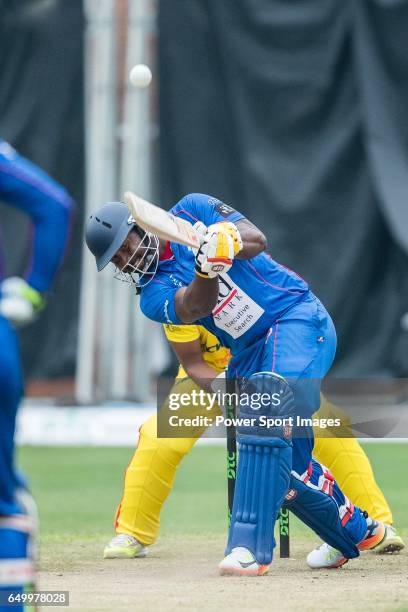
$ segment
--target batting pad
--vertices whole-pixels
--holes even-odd
[[[263,439],[245,435],[245,443],[239,443],[239,456],[236,487],[226,554],[230,553],[234,547],[245,547],[251,551],[260,565],[271,564],[275,545],[274,528],[277,517],[289,484],[292,459],[292,448],[291,443],[279,438]]]

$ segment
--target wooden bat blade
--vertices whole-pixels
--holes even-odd
[[[200,240],[199,235],[190,223],[183,219],[179,218],[151,203],[141,198],[130,191],[126,191],[124,195],[124,200],[127,205],[132,216],[138,225],[145,230],[163,239],[178,243],[198,249],[200,246]]]

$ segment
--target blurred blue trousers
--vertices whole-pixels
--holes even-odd
[[[23,387],[22,370],[20,360],[20,354],[17,336],[13,328],[5,318],[0,316],[0,516],[16,514],[21,511],[13,498],[17,480],[14,468],[14,439],[16,416],[17,410],[23,394]]]

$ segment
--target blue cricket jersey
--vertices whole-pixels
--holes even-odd
[[[307,283],[296,274],[279,264],[264,252],[249,260],[236,259],[228,273],[219,275],[219,294],[217,303],[211,314],[195,322],[215,334],[219,340],[235,354],[267,333],[272,324],[288,310],[303,299],[310,292]],[[158,269],[152,281],[141,290],[141,309],[147,317],[160,323],[184,324],[177,316],[175,309],[175,295],[180,287],[188,286],[194,278],[195,258],[191,248],[171,242],[171,249],[169,257],[159,262]],[[222,221],[235,222],[244,218],[242,214],[215,198],[201,194],[190,194],[181,199],[170,211],[173,215],[179,216],[191,222],[201,221],[207,226]]]
[[[19,209],[31,218],[33,225],[33,230],[31,258],[25,278],[32,287],[41,292],[48,290],[62,261],[68,240],[71,219],[74,207],[73,201],[64,188],[46,174],[35,165],[20,155],[6,142],[0,139],[0,200]],[[0,264],[0,282],[4,277],[4,270]]]

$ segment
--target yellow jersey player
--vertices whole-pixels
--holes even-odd
[[[197,438],[157,438],[157,415],[153,415],[141,426],[138,447],[125,473],[124,493],[116,514],[115,525],[116,535],[104,549],[104,558],[128,558],[145,556],[147,547],[156,541],[159,529],[161,509],[172,488],[177,467],[183,458],[191,449],[203,431],[197,428]],[[352,502],[366,510],[370,516],[386,524],[386,537],[376,549],[376,553],[397,552],[404,548],[404,544],[394,528],[391,510],[375,479],[369,460],[357,440],[353,438],[329,438],[315,437],[314,456],[330,470],[346,495]],[[230,357],[229,350],[222,346],[214,335],[199,325],[164,325],[165,334],[180,363],[176,380],[171,391],[190,393],[199,386],[195,381],[213,378],[226,370]],[[337,410],[322,395],[321,407],[317,416],[324,416]]]

